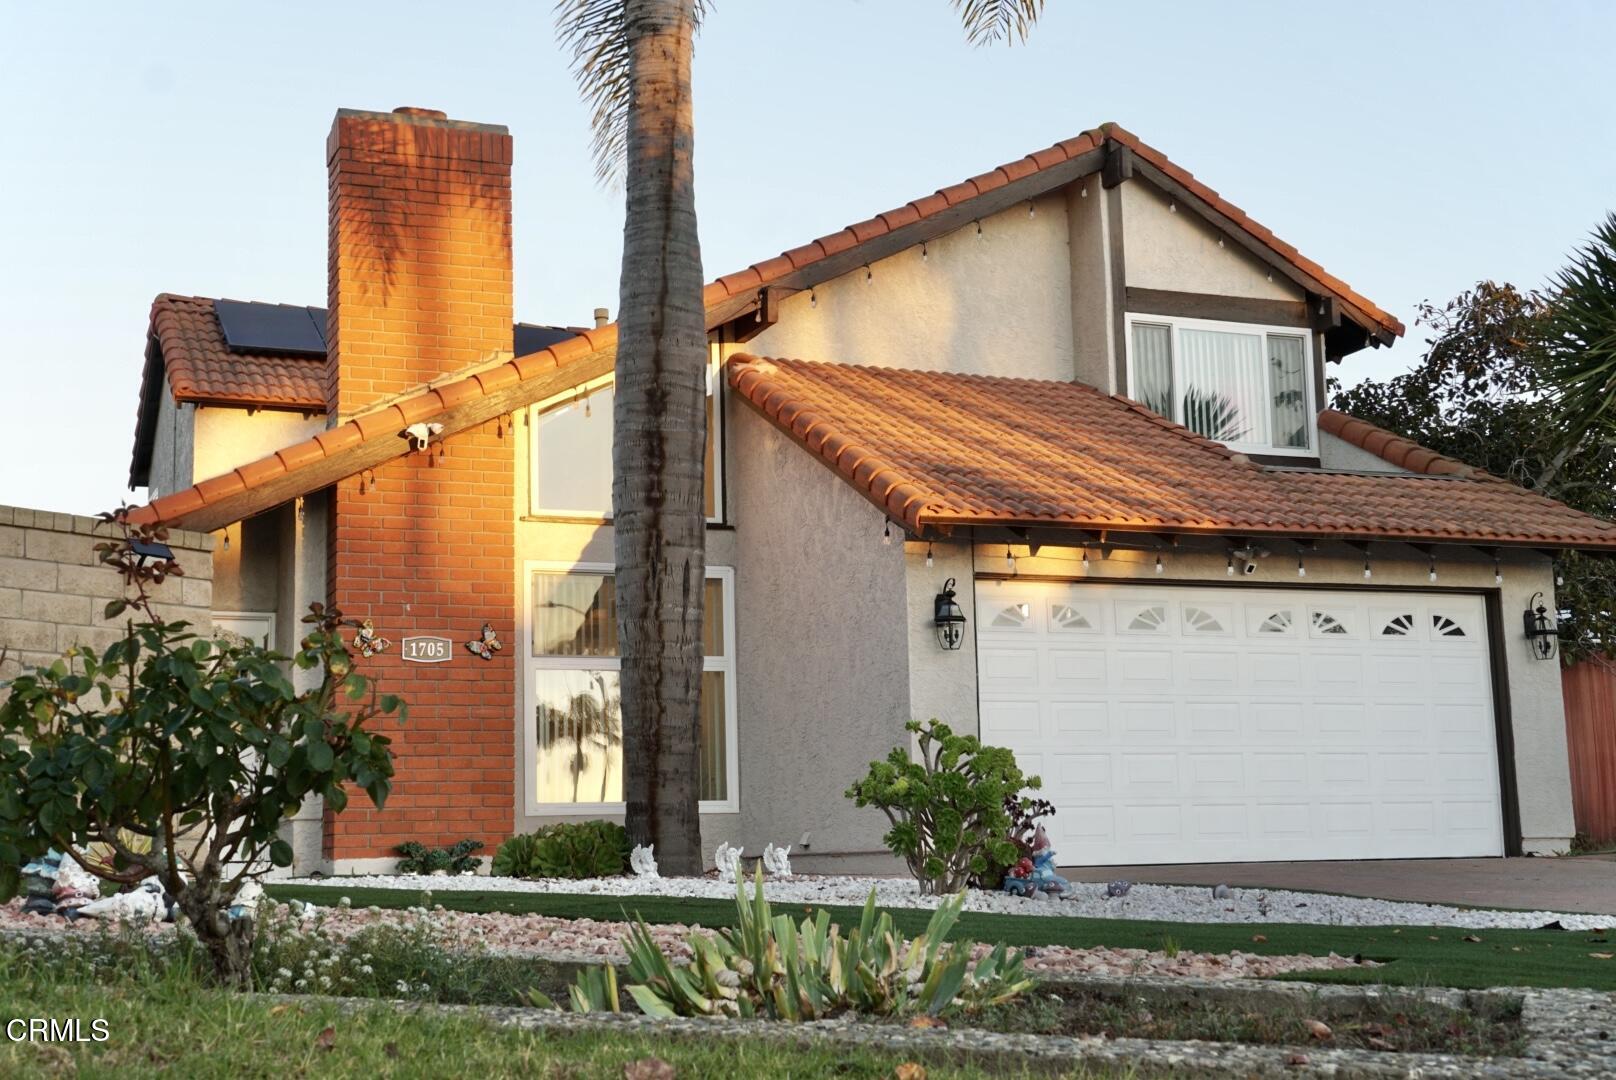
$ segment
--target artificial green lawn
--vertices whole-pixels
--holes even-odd
[[[953,936],[1014,945],[1100,946],[1222,953],[1237,949],[1262,954],[1360,955],[1384,966],[1301,973],[1293,978],[1319,982],[1484,988],[1496,986],[1579,987],[1616,991],[1616,959],[1600,959],[1590,954],[1616,952],[1611,935],[1586,932],[1475,930],[1446,927],[1348,927],[1296,924],[1212,924],[968,913],[962,914]],[[433,893],[430,902],[460,911],[525,913],[614,921],[636,913],[652,923],[692,923],[711,928],[731,925],[735,917],[734,900],[653,897],[617,897],[497,891],[445,891]],[[405,908],[423,903],[420,891],[343,887],[337,878],[331,886],[268,885],[270,896],[334,906],[345,895],[355,907]],[[906,934],[918,934],[931,916],[928,910],[894,908],[895,925]],[[831,906],[832,917],[844,925],[857,923],[858,909]],[[776,903],[776,913],[796,910]]]

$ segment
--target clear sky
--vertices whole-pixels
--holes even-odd
[[[1412,327],[1397,348],[1348,360],[1346,381],[1403,370],[1423,351],[1413,309],[1422,298],[1446,298],[1484,276],[1537,286],[1616,202],[1616,136],[1609,46],[1616,37],[1616,2],[1579,2],[1109,2],[1054,0],[1027,47],[970,50],[945,0],[718,0],[695,56],[699,214],[708,279],[1112,119],[1131,129]],[[455,118],[508,124],[515,138],[515,310],[524,320],[582,324],[595,306],[616,307],[622,198],[592,184],[584,113],[553,38],[550,3],[279,2],[37,4],[0,0],[0,99],[8,103],[0,152],[0,362],[4,375],[0,503],[85,513],[117,504],[126,483],[149,303],[158,291],[323,305],[326,258],[325,136],[335,108],[435,107]]]

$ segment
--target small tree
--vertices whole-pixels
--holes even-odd
[[[903,746],[892,750],[885,761],[871,762],[868,773],[845,792],[860,807],[875,806],[884,812],[893,826],[882,839],[894,853],[904,858],[925,895],[943,895],[964,888],[970,878],[986,875],[992,867],[1012,865],[1019,852],[1010,838],[1013,821],[1007,807],[1033,808],[1033,800],[1021,792],[1040,788],[1040,778],[1024,776],[1009,749],[982,745],[976,737],[955,735],[948,726],[934,719],[924,724],[910,720],[905,729],[918,736],[919,757],[916,761]]]
[[[290,865],[292,848],[277,832],[310,794],[322,795],[329,810],[340,812],[348,802],[344,783],[357,784],[381,808],[390,790],[394,762],[389,739],[365,728],[379,714],[406,714],[402,700],[377,694],[371,681],[356,673],[340,628],[357,624],[317,604],[303,621],[311,630],[290,659],[257,644],[200,639],[182,622],[163,621],[153,606],[149,589],[182,571],[171,559],[145,561],[129,541],[159,542],[167,537],[159,527],[129,528],[121,511],[102,518],[123,527],[123,539],[96,545],[102,562],[121,572],[134,597],[107,605],[107,619],[132,611],[123,637],[101,651],[78,646],[48,667],[29,670],[11,680],[0,718],[0,897],[16,895],[21,863],[55,847],[104,881],[128,885],[155,875],[174,897],[210,956],[219,982],[234,987],[248,984],[253,928],[251,915],[231,920],[227,913],[242,886],[271,864]],[[321,675],[318,686],[299,693],[281,666],[287,661]]]

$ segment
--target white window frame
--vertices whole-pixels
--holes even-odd
[[[1171,338],[1171,356],[1175,409],[1178,405],[1178,389],[1183,385],[1179,373],[1180,357],[1179,332],[1183,329],[1223,332],[1262,336],[1266,347],[1266,337],[1270,334],[1302,339],[1304,344],[1304,389],[1306,397],[1305,411],[1309,441],[1306,447],[1282,447],[1251,443],[1225,443],[1228,448],[1239,453],[1307,458],[1315,457],[1319,454],[1318,407],[1315,396],[1314,332],[1304,327],[1210,320],[1130,312],[1124,317],[1127,329],[1125,343],[1129,397],[1137,398],[1135,391],[1138,384],[1134,368],[1134,327],[1136,323],[1169,327]],[[1176,422],[1182,423],[1181,417],[1169,416]]]
[[[615,575],[616,566],[607,563],[530,560],[523,562],[519,591],[522,615],[521,647],[525,664],[522,683],[523,805],[528,816],[565,816],[622,814],[626,809],[624,802],[539,802],[536,797],[537,760],[538,754],[534,715],[536,699],[535,673],[542,670],[622,670],[620,657],[540,657],[533,653],[532,578],[535,572]],[[728,799],[699,801],[698,809],[701,814],[739,813],[738,736],[736,680],[734,571],[731,567],[707,566],[706,577],[722,582],[724,626],[724,654],[720,657],[705,656],[703,670],[723,672],[725,688],[726,790]]]
[[[608,374],[562,393],[532,404],[528,407],[527,448],[529,487],[529,515],[537,518],[605,524],[611,524],[612,515],[594,510],[543,507],[540,500],[537,431],[542,414],[561,408],[572,406],[602,389],[615,386],[615,375]],[[715,349],[711,350],[707,370],[708,393],[713,398],[714,484],[714,513],[706,518],[707,524],[725,524],[724,408],[725,389],[720,360]]]
[[[267,647],[271,649],[277,648],[277,635],[276,616],[275,612],[253,611],[214,611],[212,617],[214,629],[224,629],[244,637],[248,637],[234,626],[220,626],[221,622],[228,623],[236,623],[252,621],[261,621],[267,626]],[[255,639],[254,644],[260,644]]]

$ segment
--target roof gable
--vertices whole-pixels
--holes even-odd
[[[799,291],[1098,172],[1108,186],[1140,174],[1218,225],[1255,255],[1321,297],[1366,333],[1386,342],[1404,331],[1401,323],[1331,275],[1125,129],[1107,124],[720,278],[705,286],[703,298],[709,329],[765,309],[777,293]],[[608,324],[522,357],[435,384],[356,417],[314,439],[138,509],[134,517],[214,529],[403,454],[405,448],[395,435],[401,426],[428,418],[444,424],[445,436],[566,390],[612,370],[616,324]]]

